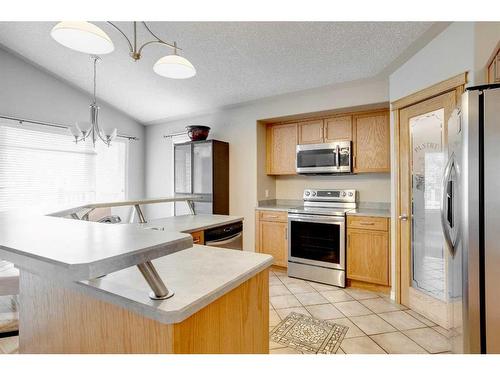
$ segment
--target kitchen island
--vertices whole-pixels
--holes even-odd
[[[45,216],[24,217],[0,213],[0,257],[13,262],[20,271],[20,346],[19,353],[268,353],[269,307],[268,270],[273,258],[268,255],[195,245],[190,235],[164,227],[160,230],[154,230],[143,224],[107,224]],[[151,290],[157,280],[165,283],[168,292],[164,299],[157,299]]]

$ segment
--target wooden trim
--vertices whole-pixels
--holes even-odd
[[[359,280],[347,279],[346,282],[347,287],[351,287],[356,288],[363,289],[376,292],[381,292],[386,294],[389,295],[391,291],[391,287],[389,286],[375,284],[368,282],[361,281]]]
[[[492,53],[490,57],[487,62],[485,69],[486,69],[485,76],[486,74],[486,83],[490,83],[491,76],[490,78],[489,73],[489,69],[490,65],[494,62],[500,52],[500,40],[499,40]]]
[[[368,110],[357,111],[353,111],[341,112],[328,115],[319,115],[307,117],[307,116],[303,117],[299,117],[295,119],[291,120],[272,122],[267,122],[265,126],[270,126],[290,124],[296,123],[313,121],[318,120],[325,120],[339,117],[352,116],[356,115],[359,116],[374,114],[380,112],[387,111],[389,107],[385,106],[385,107],[376,108]]]
[[[394,155],[395,159],[394,180],[396,184],[396,204],[395,211],[396,215],[395,220],[395,276],[392,283],[395,291],[395,299],[397,303],[401,303],[401,273],[400,244],[401,240],[400,235],[400,221],[398,217],[400,214],[400,184],[399,180],[400,172],[400,164],[399,160],[400,156],[400,146],[399,135],[400,131],[399,110],[393,111],[392,112],[394,119]]]
[[[397,100],[391,103],[392,108],[393,110],[400,109],[410,106],[429,99],[455,89],[460,86],[464,86],[467,82],[467,72],[465,72],[455,76],[424,89]]]

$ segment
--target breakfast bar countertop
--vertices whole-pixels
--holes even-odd
[[[95,298],[110,302],[142,315],[166,324],[181,322],[215,300],[272,265],[273,257],[266,254],[219,248],[194,244],[192,248],[154,260],[154,264],[159,274],[169,288],[175,293],[173,297],[166,300],[153,300],[148,297],[149,287],[137,269],[133,267],[122,270],[98,279],[87,281],[78,282],[75,286],[77,290],[85,292]]]

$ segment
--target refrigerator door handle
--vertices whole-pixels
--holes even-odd
[[[454,216],[453,207],[453,198],[454,193],[453,188],[453,181],[451,181],[451,174],[455,166],[455,157],[453,153],[449,159],[446,165],[442,182],[441,216],[441,222],[443,230],[444,238],[452,255],[454,255],[455,251],[455,245],[456,240],[453,240],[450,232],[454,225],[454,221],[453,216]]]

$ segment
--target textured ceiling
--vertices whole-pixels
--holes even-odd
[[[183,55],[191,61],[197,70],[197,76],[188,80],[174,80],[157,76],[152,69],[154,62],[170,50],[159,46],[145,47],[142,60],[135,62],[129,58],[127,44],[118,32],[105,23],[97,23],[112,38],[116,51],[104,57],[98,68],[98,97],[113,105],[143,123],[207,111],[234,104],[285,93],[370,77],[380,73],[433,25],[429,22],[250,22],[245,23],[227,22],[150,22],[149,27],[159,36],[168,41],[176,41],[183,50]],[[61,46],[50,37],[50,31],[55,22],[0,22],[0,43],[63,79],[89,92],[91,88],[91,60],[85,55]],[[132,31],[131,23],[116,22],[130,35]],[[146,34],[139,32],[139,38],[145,38]]]

